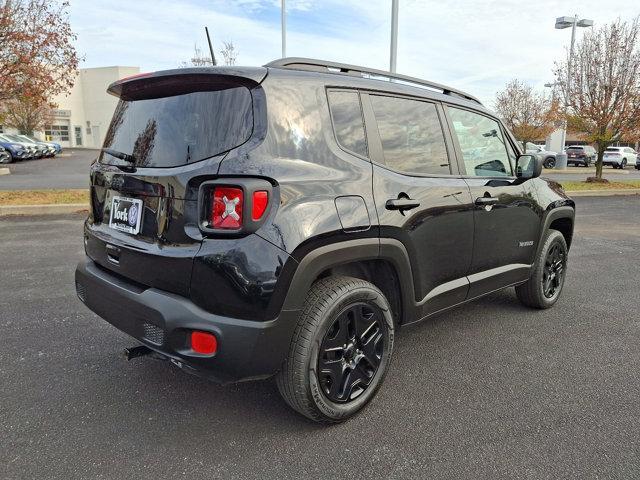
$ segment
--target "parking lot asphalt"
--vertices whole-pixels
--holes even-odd
[[[89,165],[98,155],[98,150],[82,149],[66,149],[62,156],[55,158],[25,161],[6,165],[10,170],[12,174],[0,176],[0,190],[56,189],[72,189],[89,188]],[[545,170],[544,176],[559,181],[583,181],[588,176],[592,176],[593,172],[586,172],[584,168],[569,167],[568,171],[574,173],[557,173]],[[640,171],[628,166],[623,173],[610,167],[604,167],[603,173],[604,177],[612,181],[636,180],[640,179]]]
[[[557,305],[549,311],[533,311],[519,305],[512,288],[399,331],[392,367],[380,392],[367,409],[345,424],[325,428],[309,422],[284,406],[272,381],[263,381],[222,387],[189,375],[166,363],[143,358],[125,362],[122,351],[136,343],[87,310],[74,295],[73,274],[76,262],[83,257],[81,216],[0,218],[0,285],[0,479],[145,478],[368,478],[534,479],[551,478],[636,478],[640,467],[640,350],[639,279],[640,251],[639,196],[577,199],[577,222],[565,290]]]
[[[0,176],[0,190],[29,190],[52,189],[72,189],[89,188],[89,165],[97,157],[98,151],[90,149],[67,149],[60,155],[53,158],[46,158],[16,162],[2,166],[10,169],[10,174]]]

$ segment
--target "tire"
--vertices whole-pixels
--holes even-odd
[[[585,167],[589,167],[591,163],[590,161],[591,160],[587,158],[586,160],[585,158]]]
[[[516,287],[516,293],[519,300],[525,305],[533,308],[544,309],[552,307],[560,296],[566,276],[568,247],[563,236],[558,230],[549,230],[535,262],[532,274],[527,282]],[[558,267],[554,263],[558,252],[561,259]],[[550,271],[555,271],[555,275],[549,275]],[[548,286],[552,287],[552,291],[546,288]]]
[[[548,169],[552,169],[555,168],[556,163],[556,159],[553,157],[547,157],[544,161],[544,162],[543,166]]]
[[[624,169],[626,167],[627,163],[627,159],[625,159],[627,158],[623,159],[621,164],[620,169]]]
[[[367,405],[382,384],[390,363],[394,345],[394,323],[389,303],[380,290],[370,283],[360,279],[342,276],[320,279],[310,289],[297,323],[286,359],[276,377],[277,386],[286,403],[295,410],[308,418],[321,423],[338,423],[354,415]],[[374,366],[376,358],[379,364]],[[345,350],[345,342],[349,342]]]
[[[0,157],[0,164],[7,164],[12,163],[13,158],[9,152],[7,152],[8,154],[9,155]]]

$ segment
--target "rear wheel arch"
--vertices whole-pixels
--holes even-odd
[[[405,318],[411,318],[414,306],[412,295],[414,290],[408,254],[400,241],[393,239],[366,238],[339,242],[320,247],[310,252],[300,261],[290,283],[283,305],[283,310],[295,310],[300,309],[308,292],[316,281],[332,276],[348,276],[368,281],[381,290],[391,305],[396,323],[401,324]]]

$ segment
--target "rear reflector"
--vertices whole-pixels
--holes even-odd
[[[197,353],[208,355],[216,353],[217,349],[217,341],[216,337],[212,333],[200,331],[191,331],[191,349]]]
[[[210,220],[212,227],[218,229],[225,229],[236,230],[242,228],[243,204],[243,193],[242,189],[235,187],[220,187],[216,186],[213,192],[213,199],[211,213],[212,217]]]
[[[256,221],[260,219],[264,213],[267,207],[268,203],[268,191],[256,191],[253,193],[252,216],[252,220]]]

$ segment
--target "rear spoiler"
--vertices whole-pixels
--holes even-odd
[[[107,89],[108,93],[124,100],[147,99],[178,95],[198,91],[205,91],[220,90],[240,86],[244,86],[251,89],[260,84],[267,75],[267,68],[261,67],[211,67],[207,68],[185,68],[138,74],[121,79],[111,84]]]

